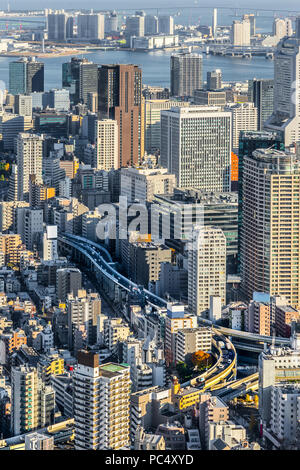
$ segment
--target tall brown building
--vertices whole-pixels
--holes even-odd
[[[131,166],[139,162],[141,155],[141,123],[142,77],[142,71],[137,65],[104,65],[99,68],[98,93],[98,110],[101,119],[111,118],[117,121],[119,130],[119,167]]]

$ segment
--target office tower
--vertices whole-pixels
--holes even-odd
[[[46,261],[50,261],[58,259],[57,238],[57,226],[55,225],[47,225],[43,237],[43,259]]]
[[[232,25],[231,34],[231,44],[234,46],[249,46],[250,44],[250,35],[251,27],[250,22],[249,20],[237,21],[239,20],[234,20]]]
[[[34,433],[30,433],[25,435],[25,450],[54,450],[54,437],[48,435],[35,432]]]
[[[203,84],[202,75],[202,63],[203,59],[201,54],[191,53],[183,53],[181,54],[175,54],[171,56],[170,72],[171,94],[173,96],[193,96],[194,90],[201,89]]]
[[[141,157],[141,107],[142,71],[138,66],[132,65],[104,65],[99,68],[99,79],[98,102],[100,118],[105,119],[109,118],[117,121],[119,132],[119,150],[118,167],[131,166],[139,162]]]
[[[83,61],[88,59],[81,59],[76,57],[72,57],[70,62],[62,64],[62,87],[68,89],[69,89],[70,97],[71,104],[77,105],[80,99],[79,94],[79,75],[80,65]]]
[[[70,107],[70,95],[69,90],[65,89],[51,89],[47,94],[47,99],[49,108],[54,109],[59,112],[68,111],[69,111]]]
[[[212,26],[212,34],[214,38],[216,37],[217,27],[217,8],[215,8],[213,9]]]
[[[27,61],[26,72],[27,83],[26,88],[26,93],[29,94],[33,92],[44,92],[44,63],[35,61],[35,58],[30,58],[28,62]]]
[[[9,93],[14,95],[23,94],[29,94],[33,92],[40,92],[44,91],[44,63],[38,62],[33,57],[29,59],[25,58],[15,61],[10,62],[9,67]]]
[[[227,102],[226,91],[219,90],[215,91],[203,90],[195,90],[194,93],[194,97],[193,102],[195,105],[204,106],[204,105],[211,106],[217,106],[222,108],[222,110],[225,106]]]
[[[96,128],[95,135],[96,133],[96,142],[94,160],[93,164],[93,168],[96,168],[98,170],[105,170],[109,171],[112,169],[117,169],[119,166],[119,156],[118,145],[119,141],[118,134],[118,126],[117,121],[109,119],[102,120],[97,120],[95,124]]]
[[[78,366],[73,375],[74,393],[75,442],[75,450],[117,450],[129,446],[129,418],[130,396],[130,369],[127,365],[110,363],[99,365],[99,356],[87,351],[79,351],[78,356]]]
[[[73,296],[77,296],[78,292],[81,288],[82,284],[82,275],[80,270],[76,268],[63,268],[57,270],[56,274],[56,278],[57,296],[58,301],[65,302],[67,298],[68,294],[73,294]]]
[[[22,116],[27,116],[32,117],[32,96],[19,95],[15,95],[15,113]]]
[[[222,85],[222,71],[219,69],[215,69],[217,70],[207,72],[207,90],[212,91],[221,89]]]
[[[174,33],[174,18],[171,16],[165,15],[161,15],[159,16],[158,17],[158,33],[160,34],[173,35]]]
[[[243,131],[257,131],[257,124],[258,116],[257,109],[253,103],[249,103],[244,103],[230,104],[224,108],[224,111],[231,112],[232,116],[232,148],[233,152],[238,153],[240,132]]]
[[[78,22],[78,39],[87,40],[99,40],[104,38],[104,15],[100,14],[93,14],[85,15],[81,14],[77,16]]]
[[[43,182],[42,177],[42,168],[43,146],[43,138],[37,135],[31,134],[19,133],[17,140],[17,154],[18,176],[18,200],[29,200],[29,183],[30,175],[36,175],[36,182],[40,184]]]
[[[87,97],[87,104],[88,110],[92,113],[97,113],[98,111],[98,93],[96,92],[88,92]]]
[[[273,24],[273,34],[278,40],[278,41],[287,36],[289,37],[293,35],[293,33],[292,20],[288,18],[283,19],[281,18],[275,18]]]
[[[105,33],[107,34],[116,33],[118,30],[119,29],[118,24],[118,16],[116,12],[111,12],[110,14],[105,16]]]
[[[147,35],[154,35],[158,33],[158,20],[157,16],[150,15],[146,15],[144,21],[144,34]]]
[[[48,39],[50,41],[66,41],[67,37],[67,17],[65,13],[52,13],[47,15]]]
[[[193,187],[209,191],[230,191],[231,124],[231,113],[222,111],[216,107],[205,107],[192,106],[184,108],[173,108],[168,111],[161,111],[161,165],[176,175],[178,187]]]
[[[188,102],[166,99],[146,99],[144,103],[144,111],[143,115],[144,119],[144,132],[145,150],[149,153],[153,151],[160,150],[161,146],[161,111],[163,110],[172,108],[174,106],[189,106]]]
[[[87,104],[88,102],[88,93],[97,93],[98,89],[98,65],[91,62],[86,61],[82,61],[79,68],[79,98],[82,103]]]
[[[16,139],[19,133],[27,132],[33,129],[33,119],[29,116],[23,116],[15,114],[8,113],[0,114],[0,134],[2,137],[2,143],[4,150],[8,150],[16,152]]]
[[[253,102],[258,111],[258,116],[257,129],[262,131],[264,127],[264,123],[269,119],[273,112],[274,92],[274,80],[258,79],[254,78],[253,80],[249,80],[249,93],[248,91],[249,101]]]
[[[282,140],[280,133],[263,131],[250,132],[246,131],[241,131],[239,141],[238,164],[238,181],[239,203],[239,213],[238,217],[239,225],[239,248],[240,246],[240,240],[243,211],[243,162],[244,156],[251,157],[253,152],[258,149],[263,149],[272,148],[276,150],[284,150],[284,144]],[[240,254],[240,247],[238,251]]]
[[[300,116],[300,104],[299,95],[298,72],[300,61],[300,39],[294,38],[284,38],[278,45],[275,53],[274,62],[274,108],[272,116],[268,119],[264,125],[265,130],[281,132],[284,137],[284,143],[287,146],[300,141],[300,126],[299,122]]]
[[[78,296],[70,294],[67,297],[68,332],[68,344],[70,349],[75,350],[75,351],[82,348],[78,347],[79,339],[80,343],[85,336],[86,339],[86,345],[92,345],[96,343],[97,337],[97,319],[101,312],[101,301],[98,294],[88,294],[83,290],[78,290]],[[78,332],[81,330],[85,334],[79,338]]]
[[[215,296],[220,297],[223,306],[226,302],[226,237],[221,229],[213,226],[202,227],[200,226],[195,226],[192,231],[190,245],[188,248],[188,303],[190,311],[196,315],[200,315],[210,307],[210,297]]]
[[[167,169],[161,168],[123,168],[121,171],[121,196],[125,196],[128,202],[141,201],[152,201],[155,195],[160,194],[173,194],[176,184],[176,180],[175,176],[168,173]]]
[[[36,367],[31,367],[24,365],[13,367],[11,373],[12,395],[11,399],[12,405],[11,431],[14,436],[29,432],[37,429],[41,427],[45,427],[53,424],[54,420],[55,394],[51,386],[45,386],[39,379]]]
[[[240,256],[241,286],[246,297],[251,300],[253,292],[266,292],[272,295],[285,296],[289,304],[298,309],[300,305],[299,250],[300,161],[296,154],[287,153],[270,149],[253,151],[252,156],[243,156],[243,202],[242,206],[243,214],[241,228],[241,252]]]

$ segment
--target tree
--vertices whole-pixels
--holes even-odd
[[[193,365],[199,369],[202,369],[208,367],[212,365],[212,359],[210,355],[211,354],[206,353],[203,351],[199,350],[192,354],[192,361]]]

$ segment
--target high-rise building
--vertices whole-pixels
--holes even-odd
[[[102,65],[99,69],[99,79],[98,102],[100,119],[112,119],[117,121],[119,132],[119,150],[118,167],[131,166],[139,162],[141,157],[141,143],[142,139],[141,132],[141,127],[142,73],[141,69],[137,66],[133,65],[120,65]]]
[[[174,108],[170,110],[161,112],[161,165],[176,175],[178,187],[193,187],[207,191],[230,191],[230,169],[231,147],[231,112],[222,112],[220,108],[204,106],[191,106]]]
[[[174,19],[172,16],[166,15],[159,15],[158,18],[158,33],[162,34],[173,35],[174,33]]]
[[[217,8],[215,8],[213,9],[212,24],[212,34],[214,38],[216,37],[217,27]]]
[[[300,109],[298,72],[300,65],[300,39],[294,37],[290,38],[287,37],[281,40],[278,45],[275,53],[274,62],[274,108],[273,113],[263,126],[267,130],[281,132],[284,137],[284,143],[287,146],[300,141]]]
[[[118,24],[118,16],[116,12],[111,12],[110,14],[105,16],[105,33],[107,34],[116,33],[118,30],[119,29]]]
[[[264,127],[264,123],[269,119],[273,112],[274,90],[274,80],[258,79],[254,78],[253,80],[249,80],[249,91],[248,95],[249,97],[249,101],[252,101],[257,109],[258,115],[257,129],[262,131]]]
[[[4,150],[8,150],[16,152],[16,139],[20,133],[25,133],[33,129],[33,119],[29,116],[25,116],[9,113],[2,113],[0,116],[0,134],[2,137],[2,142]]]
[[[79,72],[79,98],[82,103],[87,104],[88,102],[88,93],[97,93],[98,89],[98,65],[85,60],[80,63]]]
[[[292,19],[288,18],[275,18],[273,24],[273,34],[278,40],[278,41],[287,36],[289,37],[293,35]]]
[[[222,74],[221,69],[215,69],[217,70],[207,72],[207,90],[212,91],[221,89],[222,85]]]
[[[47,15],[47,19],[48,39],[50,41],[66,41],[67,37],[67,24],[68,18],[66,14],[65,13],[55,12],[57,13],[52,13]]]
[[[100,14],[93,14],[85,15],[81,14],[77,16],[78,20],[78,39],[87,40],[99,40],[104,38],[104,15]]]
[[[241,228],[240,260],[241,282],[242,288],[247,298],[251,299],[254,292],[266,292],[272,295],[280,295],[285,297],[290,305],[296,308],[300,307],[299,238],[300,182],[300,161],[296,154],[282,152],[271,149],[265,150],[261,149],[253,152],[251,156],[243,157],[243,202],[242,206],[243,214]]]
[[[176,341],[177,331],[188,328],[189,329],[193,329],[197,327],[197,319],[196,315],[189,313],[184,313],[184,307],[182,304],[178,304],[167,303],[167,313],[165,321],[165,358],[168,365],[176,360]]]
[[[255,334],[264,335],[271,336],[271,307],[269,302],[265,302],[253,300],[249,304],[246,312],[245,313],[245,330]]]
[[[19,95],[15,95],[15,113],[22,116],[27,116],[32,117],[32,96]]]
[[[245,21],[249,21],[250,23],[250,35],[253,36],[256,34],[256,18],[255,14],[244,14],[242,18]]]
[[[96,141],[94,159],[92,166],[98,170],[104,170],[109,171],[112,169],[117,169],[119,166],[119,153],[118,148],[119,140],[118,129],[118,125],[116,120],[108,119],[102,120],[97,120],[95,124],[96,128]]]
[[[231,34],[231,44],[234,46],[248,46],[250,45],[251,29],[250,21],[247,19],[242,21],[234,20],[232,25]]]
[[[123,168],[121,171],[121,196],[127,197],[128,202],[141,201],[153,201],[154,195],[161,194],[172,194],[176,185],[176,179],[174,175],[169,174],[167,170],[163,168],[144,168],[146,169],[138,168]]]
[[[150,15],[146,15],[144,21],[144,34],[147,35],[154,35],[158,33],[158,20],[157,16]]]
[[[188,249],[188,303],[191,312],[196,315],[200,315],[210,307],[210,297],[215,296],[220,297],[223,306],[226,302],[226,237],[221,229],[213,226],[209,226],[203,227],[199,226],[195,226],[192,231],[191,238]]]
[[[74,372],[73,378],[74,390],[75,445],[75,450],[115,450],[127,448],[129,444],[129,419],[130,397],[130,369],[128,365],[110,363],[99,365],[99,356],[87,351],[79,351],[78,356],[78,366]]]
[[[18,176],[18,200],[29,200],[29,185],[30,175],[36,175],[36,183],[42,183],[42,167],[43,145],[43,138],[37,135],[31,134],[19,133],[17,140],[17,154]]]
[[[127,45],[131,47],[131,38],[134,37],[140,37],[144,36],[145,32],[145,16],[139,15],[135,15],[133,16],[127,16],[126,19],[126,27],[125,34],[127,42]]]
[[[78,295],[69,294],[67,297],[68,332],[68,340],[69,348],[75,351],[82,348],[78,347],[79,339],[78,330],[84,332],[84,337],[86,337],[86,345],[92,345],[96,343],[97,335],[97,319],[101,312],[101,301],[98,294],[88,294],[83,290],[78,290]]]
[[[57,297],[58,301],[65,302],[67,298],[68,294],[72,294],[77,297],[78,292],[81,288],[82,284],[82,275],[80,270],[76,268],[63,268],[57,270],[56,275],[56,279]]]
[[[45,386],[39,378],[36,367],[23,366],[13,367],[11,375],[12,391],[12,409],[11,430],[13,435],[18,435],[44,427],[48,426],[54,423],[55,393],[51,386]]]
[[[232,148],[233,152],[238,153],[240,132],[243,131],[257,131],[257,120],[258,116],[257,109],[253,103],[249,103],[240,103],[230,104],[224,107],[224,111],[231,112],[232,116]]]
[[[202,63],[203,59],[201,54],[191,53],[183,53],[181,54],[175,54],[171,56],[170,72],[171,94],[173,96],[193,96],[194,90],[203,88]]]
[[[33,57],[29,59],[25,58],[21,58],[20,60],[10,62],[9,67],[9,90],[10,94],[16,95],[21,94],[29,94],[33,92],[44,92],[44,63],[38,62]]]
[[[43,258],[45,261],[49,261],[58,259],[57,238],[57,226],[53,225],[47,225],[43,237]]]

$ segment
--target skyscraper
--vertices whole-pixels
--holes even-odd
[[[119,132],[119,152],[118,167],[130,166],[139,162],[141,155],[141,107],[142,71],[138,66],[132,65],[104,65],[99,68],[99,79],[98,102],[100,118],[105,119],[109,118],[117,121]]]
[[[91,62],[85,58],[72,57],[70,62],[62,64],[62,86],[69,91],[71,104],[75,105],[81,102],[88,104],[88,93],[98,93],[98,65]]]
[[[249,46],[250,44],[251,28],[250,21],[251,20],[247,19],[242,21],[234,20],[232,25],[231,36],[231,44],[234,46]]]
[[[273,113],[263,127],[267,130],[280,131],[284,137],[284,143],[287,146],[300,141],[300,111],[299,88],[300,47],[300,38],[287,38],[281,40],[277,47],[274,60],[274,108]]]
[[[189,107],[175,107],[161,112],[161,164],[176,176],[178,187],[193,187],[209,191],[230,191],[231,127],[231,113],[222,111],[218,107],[200,106],[191,106]]]
[[[171,96],[193,96],[194,90],[202,88],[203,83],[202,76],[202,55],[194,53],[184,53],[180,54],[175,54],[171,56],[170,78],[171,86]]]
[[[220,69],[216,69],[216,70],[207,72],[207,90],[208,90],[212,91],[221,89],[222,85],[222,73]]]
[[[118,145],[119,141],[118,130],[118,126],[117,121],[108,119],[102,120],[97,120],[95,126],[96,124],[96,138],[95,155],[93,165],[93,167],[99,170],[105,170],[109,171],[112,169],[117,169],[119,165],[119,158]]]
[[[66,41],[67,37],[67,15],[64,13],[52,13],[47,15],[48,35],[48,40],[51,41]]]
[[[41,184],[43,182],[42,177],[42,167],[43,145],[43,138],[37,135],[31,134],[19,133],[17,140],[17,149],[18,181],[18,196],[19,200],[28,200],[29,196],[29,185],[30,175],[35,175],[37,184]]]
[[[85,15],[81,14],[77,16],[78,20],[78,38],[85,40],[98,40],[104,38],[104,15],[100,14],[93,14]]]
[[[243,215],[241,229],[241,266],[241,285],[246,298],[251,299],[254,292],[265,292],[286,297],[289,304],[296,308],[300,307],[300,272],[299,251],[300,245],[299,224],[300,202],[300,161],[296,154],[270,149],[253,151],[252,156],[243,157]]]
[[[158,33],[162,34],[173,35],[174,33],[174,19],[172,16],[166,15],[161,15],[159,16],[158,17]]]
[[[215,8],[213,9],[212,26],[212,33],[213,37],[216,37],[217,25],[217,8]]]
[[[257,131],[257,108],[251,103],[245,102],[247,103],[240,103],[230,104],[224,107],[224,111],[231,112],[232,116],[232,146],[233,152],[237,152],[239,147],[239,137],[241,131]]]
[[[154,35],[158,33],[158,20],[157,16],[150,15],[146,15],[144,21],[144,34],[147,35]]]
[[[220,228],[212,226],[195,226],[192,231],[188,251],[188,303],[191,312],[196,315],[200,315],[210,307],[210,296],[216,296],[221,298],[221,304],[224,305],[226,301],[226,238],[223,232]]]
[[[23,94],[29,94],[33,92],[44,92],[44,63],[38,62],[34,58],[28,59],[23,57],[21,60],[15,61],[10,62],[9,67],[9,92],[14,95]]]
[[[78,366],[74,373],[74,407],[75,429],[75,450],[107,450],[111,449],[115,450],[123,448],[129,445],[129,417],[130,395],[130,369],[128,365],[110,363],[99,365],[99,355],[86,351],[78,351]]]
[[[262,131],[264,127],[264,123],[269,119],[273,112],[274,90],[274,80],[270,79],[258,79],[254,78],[253,80],[249,80],[249,91],[248,95],[249,97],[249,101],[253,101],[254,105],[257,109],[258,115],[257,129]]]

